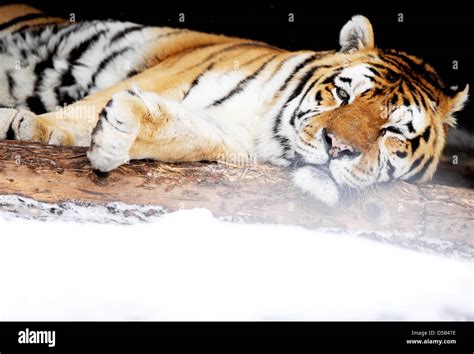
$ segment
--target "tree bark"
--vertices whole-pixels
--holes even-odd
[[[339,207],[331,210],[298,191],[292,184],[288,171],[274,166],[264,165],[242,167],[219,163],[199,163],[171,164],[147,161],[135,161],[107,174],[98,174],[91,170],[84,148],[48,146],[28,142],[0,141],[0,213],[42,218],[46,214],[55,214],[68,203],[90,208],[97,206],[110,212],[103,221],[114,221],[117,213],[125,213],[120,222],[127,222],[127,211],[133,220],[138,219],[144,220],[175,210],[203,207],[212,211],[214,215],[231,221],[262,222],[298,225],[313,229],[328,229],[386,241],[420,249],[467,257],[474,255],[474,190],[433,184],[415,185],[402,182],[392,185],[380,185],[365,195],[352,198]],[[39,203],[20,208],[13,201],[12,197],[19,198],[22,204],[28,198]],[[131,206],[119,210],[109,204],[118,202]],[[148,211],[139,211],[138,204]]]

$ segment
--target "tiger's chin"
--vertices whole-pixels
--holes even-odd
[[[331,207],[337,206],[341,200],[341,188],[334,180],[328,168],[324,165],[319,166],[315,165],[308,165],[296,169],[293,175],[293,181],[302,191],[310,195],[324,204]]]

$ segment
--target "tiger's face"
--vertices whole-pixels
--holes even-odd
[[[337,195],[342,186],[361,190],[375,183],[395,180],[424,181],[430,179],[436,168],[444,145],[447,128],[455,124],[453,114],[461,109],[468,96],[468,87],[458,90],[445,88],[434,70],[418,58],[393,50],[382,50],[374,47],[372,27],[367,19],[361,16],[356,16],[342,28],[340,39],[342,51],[329,58],[327,64],[315,69],[312,79],[291,122],[295,132],[295,155],[298,161],[319,168],[300,172],[296,176],[296,182],[304,189],[315,195],[325,193],[323,200],[328,204],[335,204],[332,197],[327,195],[331,190]],[[310,178],[317,179],[325,190],[315,191]],[[337,184],[337,188],[332,188],[332,181]]]

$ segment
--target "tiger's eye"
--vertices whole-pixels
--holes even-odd
[[[337,88],[336,91],[336,92],[339,98],[343,101],[347,101],[349,99],[349,95],[348,94],[345,90],[341,88]]]

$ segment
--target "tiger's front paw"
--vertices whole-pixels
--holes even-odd
[[[107,172],[112,170],[129,161],[129,150],[135,141],[139,131],[140,125],[140,121],[134,116],[134,95],[128,92],[122,92],[114,95],[101,112],[96,126],[92,132],[90,149],[87,154],[93,168],[103,172]]]
[[[0,140],[2,140],[7,139],[12,131],[12,123],[15,117],[18,113],[19,112],[17,109],[5,108],[0,108]]]
[[[34,139],[35,133],[36,121],[37,117],[34,113],[27,110],[8,108],[0,108],[0,141],[9,138],[20,140],[30,141]]]
[[[339,188],[335,181],[324,171],[312,166],[307,166],[297,169],[293,176],[294,183],[302,190],[321,202],[328,206],[333,207],[337,206],[339,204],[341,197]]]

